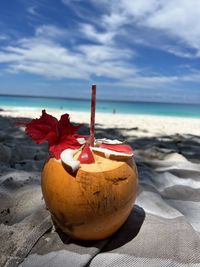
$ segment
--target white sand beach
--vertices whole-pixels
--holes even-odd
[[[161,116],[146,115],[130,114],[122,114],[100,113],[96,113],[96,117],[95,119],[97,126],[99,123],[102,129],[115,128],[123,128],[123,131],[126,131],[126,134],[131,135],[133,134],[139,136],[153,136],[166,135],[183,134],[187,134],[200,135],[200,119],[198,118],[175,117]],[[6,117],[20,118],[25,117],[33,119],[34,118],[39,118],[41,114],[41,109],[37,108],[8,108],[0,112],[0,115]],[[62,114],[67,113],[69,114],[72,122],[78,123],[89,124],[90,122],[90,114],[87,112],[78,112],[56,109],[48,109],[47,112],[53,116],[59,118]]]
[[[145,115],[125,114],[96,113],[95,123],[95,133],[97,138],[101,138],[104,137],[128,142],[134,149],[136,158],[141,160],[154,158],[165,159],[170,153],[177,153],[182,156],[195,162],[200,162],[199,138],[200,132],[200,119],[196,118],[174,117]],[[10,107],[8,108],[3,108],[0,114],[4,119],[1,123],[1,131],[6,132],[4,125],[11,121],[12,121],[13,128],[9,127],[10,135],[12,135],[12,132],[20,131],[24,138],[28,138],[24,132],[24,127],[16,127],[16,122],[22,119],[31,119],[38,118],[42,115],[42,110],[38,108],[26,108]],[[83,124],[81,134],[89,135],[90,116],[89,112],[73,112],[56,109],[48,109],[46,112],[59,119],[62,114],[67,113],[69,114],[72,123]],[[16,138],[12,138],[12,147],[17,140]],[[47,148],[45,148],[45,152],[47,152]]]

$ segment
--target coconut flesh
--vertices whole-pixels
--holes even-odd
[[[95,140],[95,144],[92,148],[90,145],[90,148],[93,152],[98,154],[108,159],[121,160],[125,160],[133,157],[133,152],[127,151],[122,151],[124,152],[112,150],[108,148],[105,147],[101,147],[102,144],[113,145],[113,146],[117,145],[121,145],[123,144],[121,141],[117,140],[112,140],[104,138],[102,139],[97,139]],[[69,171],[76,172],[80,167],[81,162],[73,157],[77,154],[78,150],[66,149],[61,153],[60,159],[61,158],[62,163],[66,165],[66,166]],[[84,142],[82,138],[81,140],[77,140],[82,144],[84,144]]]

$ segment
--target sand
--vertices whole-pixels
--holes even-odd
[[[126,114],[116,114],[96,113],[95,137],[99,138],[106,137],[106,138],[115,139],[126,141],[132,146],[135,152],[136,159],[141,160],[155,158],[164,159],[173,153],[178,153],[181,158],[184,157],[195,162],[200,162],[200,136],[200,119],[194,118],[171,117],[161,116],[140,115]],[[47,150],[47,146],[39,146],[26,137],[23,127],[16,126],[16,121],[26,118],[28,119],[39,118],[41,114],[41,109],[35,108],[4,108],[0,113],[1,119],[1,134],[6,135],[9,128],[9,132],[5,139],[10,138],[7,136],[12,136],[12,141],[10,147],[15,147],[19,141],[18,134],[24,140],[19,150],[15,150],[16,154],[15,157],[18,158],[18,154],[23,154],[24,152],[26,156],[32,153],[42,160]],[[58,118],[64,113],[70,114],[71,121],[76,124],[83,124],[81,134],[89,135],[90,114],[87,112],[79,112],[48,109],[46,112]],[[6,155],[8,156],[10,148],[4,146],[4,150],[8,150]],[[32,165],[31,159],[28,165]],[[17,136],[13,137],[12,132]],[[9,125],[6,130],[5,125]],[[35,150],[38,153],[35,155]]]
[[[139,171],[140,183],[140,190],[137,199],[137,205],[143,207],[145,211],[157,216],[174,218],[183,214],[196,229],[200,229],[199,223],[199,207],[197,203],[199,195],[200,151],[200,120],[188,118],[130,115],[96,113],[95,137],[100,138],[105,137],[113,139],[125,140],[131,145],[134,151],[134,157]],[[20,120],[38,118],[41,114],[41,110],[28,108],[24,109],[16,108],[0,110],[0,232],[1,236],[0,257],[0,265],[4,266],[7,259],[12,260],[22,261],[35,243],[45,232],[51,228],[52,223],[46,212],[40,186],[40,175],[45,161],[48,156],[48,147],[46,143],[38,145],[25,134],[24,128],[15,124]],[[87,135],[89,131],[90,114],[85,112],[68,112],[73,123],[83,123],[81,133]],[[64,110],[49,110],[46,111],[59,119]],[[188,198],[188,209],[185,209],[185,203]],[[194,202],[190,201],[194,195]],[[154,168],[158,173],[152,172]],[[176,197],[178,202],[173,202]],[[39,245],[39,250],[43,247]]]
[[[120,114],[100,113],[96,113],[95,121],[98,126],[100,124],[103,129],[112,128],[118,129],[122,129],[129,135],[136,134],[135,130],[137,130],[137,136],[153,136],[166,135],[183,134],[187,134],[200,135],[200,118],[171,117],[165,116],[142,115],[128,114]],[[38,118],[41,114],[41,109],[35,108],[8,108],[0,112],[0,115],[6,117],[11,117],[15,118],[19,117]],[[70,117],[73,122],[77,123],[90,124],[90,114],[87,112],[82,112],[66,111],[58,109],[48,109],[46,112],[58,118],[64,113],[70,114]]]

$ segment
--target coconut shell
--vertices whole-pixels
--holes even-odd
[[[124,161],[116,161],[95,155],[95,163],[89,164],[81,164],[81,166],[75,174],[69,173],[65,168],[64,164],[52,158],[45,163],[42,173],[42,179],[41,183],[44,199],[54,221],[61,230],[76,239],[85,240],[100,240],[108,237],[118,230],[126,220],[132,209],[136,197],[138,180],[137,169],[132,159]]]

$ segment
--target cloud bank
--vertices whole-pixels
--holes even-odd
[[[27,36],[21,36],[17,40],[10,42],[7,33],[0,35],[0,41],[8,40],[7,44],[1,45],[0,56],[0,63],[5,64],[6,71],[12,73],[17,73],[24,72],[39,75],[53,79],[69,79],[88,80],[103,79],[104,82],[130,87],[148,88],[161,87],[171,84],[177,84],[181,82],[200,82],[200,74],[198,70],[193,68],[187,67],[187,73],[180,74],[180,72],[166,75],[166,74],[150,68],[145,68],[138,63],[138,59],[142,57],[141,52],[138,47],[148,47],[162,51],[167,54],[175,56],[179,58],[194,59],[199,58],[200,54],[200,29],[198,26],[200,23],[200,2],[197,0],[170,0],[166,1],[162,0],[136,0],[132,1],[126,0],[113,1],[105,0],[100,1],[94,0],[87,1],[89,6],[93,11],[89,17],[88,12],[83,6],[83,0],[62,0],[63,8],[69,9],[76,14],[76,22],[70,27],[66,27],[49,23],[42,23],[34,26],[34,34]],[[38,15],[40,10],[36,4],[27,6],[27,14],[34,16]]]

